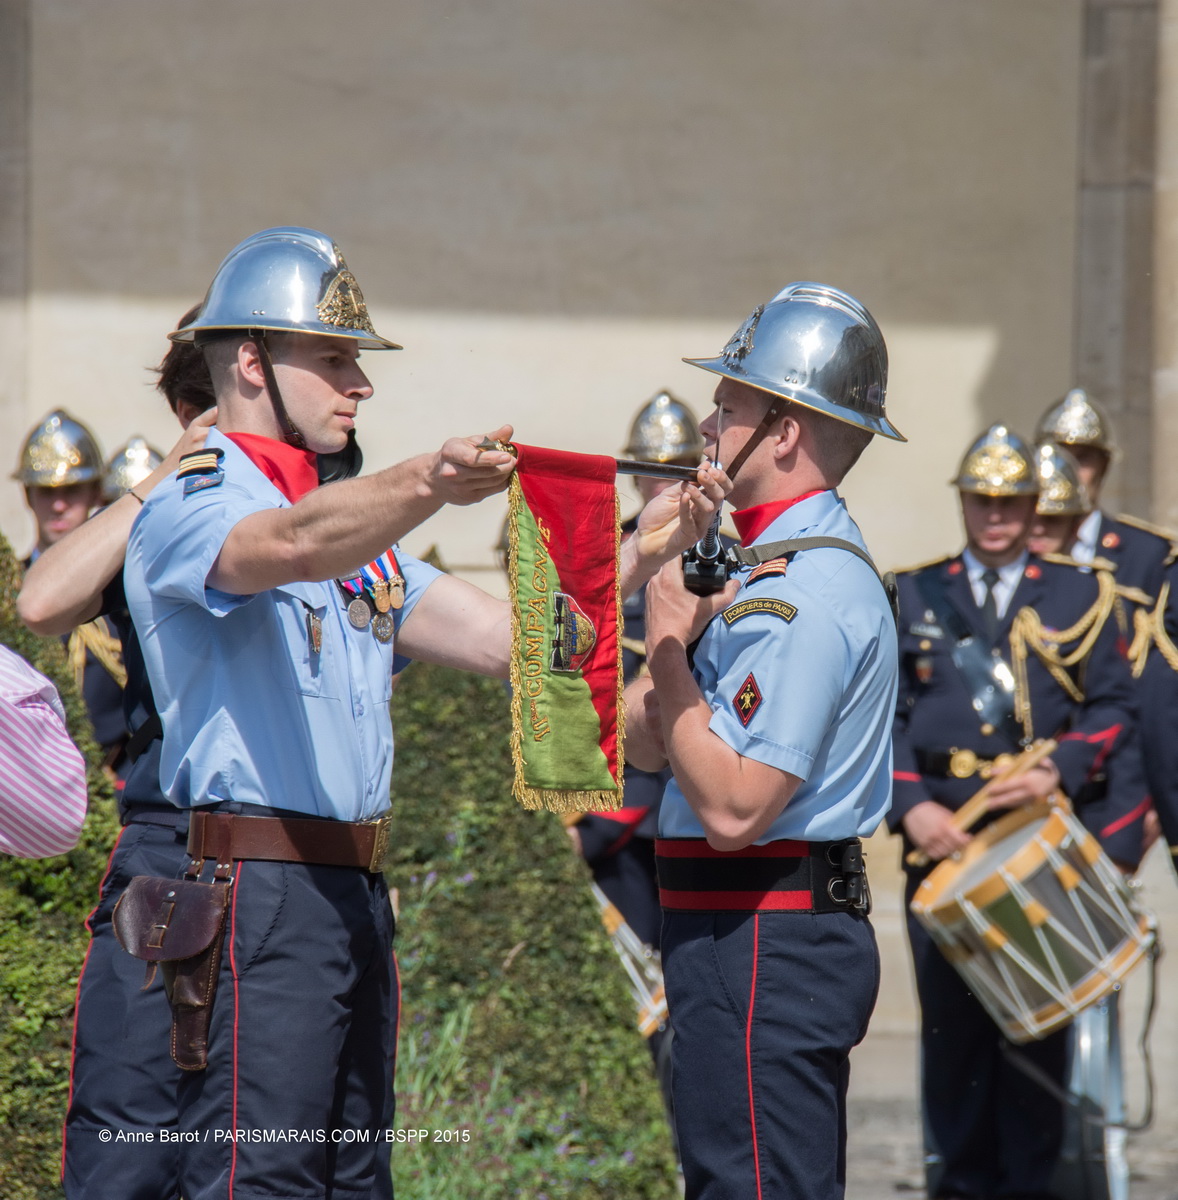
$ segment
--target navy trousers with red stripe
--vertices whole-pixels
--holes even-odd
[[[394,1104],[393,1079],[398,998],[392,943],[394,922],[384,877],[361,869],[252,861],[238,864],[210,1032],[208,1069],[186,1073],[180,1088],[179,1129],[194,1139],[181,1145],[181,1178],[185,1200],[298,1200],[329,1195],[334,1200],[374,1200],[392,1195],[389,1168]]]
[[[833,1200],[845,1189],[846,1098],[850,1051],[865,1034],[878,989],[880,960],[869,919],[855,914],[762,913],[666,911],[663,929],[663,966],[674,1034],[672,1088],[687,1200]]]
[[[150,988],[144,991],[145,964],[126,953],[116,940],[111,922],[114,906],[135,874],[175,878],[187,861],[185,834],[171,827],[135,823],[123,830],[112,854],[98,904],[87,921],[92,937],[78,987],[70,1100],[64,1131],[63,1184],[69,1200],[177,1200],[179,1196],[179,1144],[171,1138],[177,1127],[177,1088],[182,1074],[170,1055],[171,1015],[159,973]]]

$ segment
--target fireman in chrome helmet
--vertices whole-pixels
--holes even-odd
[[[34,558],[85,521],[91,510],[101,502],[103,467],[102,455],[95,437],[87,427],[61,408],[50,413],[30,432],[23,445],[18,466],[12,477],[24,485],[27,503],[38,527]]]

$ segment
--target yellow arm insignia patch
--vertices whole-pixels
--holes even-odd
[[[796,607],[782,600],[769,597],[764,597],[737,602],[723,610],[721,615],[728,626],[745,617],[761,613],[774,616],[790,623],[798,613]]]

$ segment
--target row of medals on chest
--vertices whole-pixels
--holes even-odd
[[[377,579],[366,587],[360,573],[338,582],[345,595],[351,595],[346,611],[349,623],[360,631],[370,628],[376,641],[386,644],[393,640],[395,625],[391,612],[402,608],[405,598],[405,581],[399,573],[387,579]],[[322,644],[322,622],[313,610],[308,612],[308,627],[313,649],[318,653]],[[348,585],[358,585],[362,589],[354,594]]]

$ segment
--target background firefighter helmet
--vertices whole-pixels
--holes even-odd
[[[103,500],[110,504],[150,475],[163,462],[163,456],[148,444],[144,437],[134,436],[116,452],[106,464],[103,487]]]
[[[705,441],[695,417],[685,404],[668,391],[664,390],[657,393],[640,408],[634,418],[623,454],[628,458],[650,462],[682,462],[692,465],[698,462],[705,449]]]
[[[1072,388],[1062,400],[1046,411],[1040,419],[1035,435],[1036,443],[1050,442],[1064,446],[1086,446],[1103,452],[1111,457],[1116,451],[1115,439],[1109,417],[1102,407],[1081,388]]]
[[[1078,466],[1071,454],[1064,448],[1048,441],[1036,447],[1035,462],[1039,483],[1039,494],[1035,511],[1043,516],[1080,516],[1088,513],[1091,508],[1091,502],[1087,491],[1080,479]]]
[[[1038,494],[1039,486],[1032,451],[1023,440],[1002,424],[995,424],[978,437],[965,453],[952,485],[961,491],[990,496],[1017,496]]]
[[[29,434],[22,448],[18,468],[12,477],[26,486],[58,487],[99,480],[103,473],[102,456],[95,438],[88,428],[59,408],[47,415]]]

